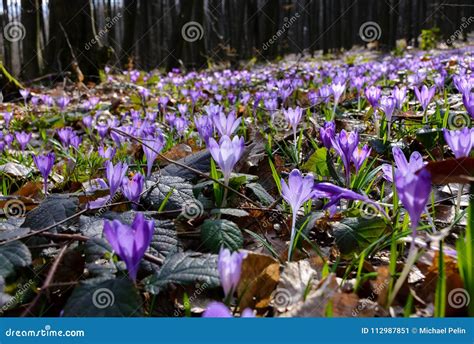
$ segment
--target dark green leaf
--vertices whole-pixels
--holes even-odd
[[[81,282],[74,290],[67,302],[64,308],[64,317],[134,317],[143,315],[142,305],[142,301],[136,289],[131,281],[127,279],[109,279],[104,281],[103,279],[99,279]]]
[[[379,217],[376,217],[367,219],[359,217],[349,217],[333,224],[333,233],[335,237],[337,246],[343,255],[349,255],[353,253],[360,252],[374,242],[383,234],[387,227],[387,226],[383,219]]]
[[[310,157],[306,163],[301,167],[306,170],[314,173],[317,175],[322,176],[329,177],[330,175],[327,162],[327,148],[323,147],[317,149]]]
[[[210,158],[211,156],[208,150],[203,150],[198,152],[177,161],[182,165],[185,165],[204,173],[209,172],[210,168]],[[184,167],[180,166],[176,164],[170,164],[164,168],[159,172],[164,176],[177,176],[186,179],[192,179],[198,176],[196,173]]]
[[[72,197],[65,195],[54,194],[49,196],[36,208],[27,213],[25,220],[21,227],[26,227],[36,231],[53,225],[73,215],[77,211],[79,202],[77,197]]]
[[[270,205],[275,202],[275,200],[265,189],[261,184],[257,183],[250,183],[245,186],[248,188],[252,191],[262,204],[266,206]]]
[[[242,232],[236,224],[230,221],[223,219],[219,219],[217,220],[206,220],[201,226],[201,237],[204,245],[214,252],[218,252],[222,246],[226,247],[233,251],[240,249],[243,244],[243,239]]]
[[[170,283],[185,284],[191,284],[197,282],[206,283],[208,287],[213,288],[220,285],[217,267],[217,255],[203,254],[192,252],[179,253],[174,254],[166,258],[160,270],[154,275],[144,280],[147,289],[153,294],[157,294]]]
[[[31,254],[29,250],[26,245],[19,241],[14,241],[0,246],[0,276],[6,277],[13,272],[16,268],[29,266],[32,262]]]
[[[155,182],[150,181],[146,182],[146,189],[151,188],[149,192],[145,194],[142,198],[144,204],[152,209],[158,210],[169,194],[164,210],[177,210],[182,209],[183,205],[191,202],[195,202],[195,199],[193,195],[192,185],[181,177],[165,176],[159,176]]]

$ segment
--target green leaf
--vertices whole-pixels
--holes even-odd
[[[155,182],[151,181],[146,181],[146,189],[151,189],[142,198],[143,203],[153,209],[158,209],[163,202],[166,201],[166,205],[164,210],[175,210],[182,209],[183,205],[190,202],[195,202],[195,200],[192,189],[192,185],[181,177],[161,176]]]
[[[160,270],[155,274],[143,281],[147,290],[153,294],[157,294],[170,283],[185,284],[191,284],[196,282],[205,283],[207,287],[214,288],[220,286],[219,274],[217,268],[217,255],[206,254],[202,254],[194,252],[184,252],[174,254],[166,258]]]
[[[27,213],[25,220],[21,227],[26,227],[32,230],[39,230],[53,225],[64,220],[77,212],[79,202],[77,197],[71,197],[67,195],[56,194],[49,196],[37,207]]]
[[[223,219],[219,219],[217,220],[206,220],[201,226],[201,237],[204,245],[214,252],[218,252],[223,245],[233,251],[240,249],[243,245],[243,238],[242,233],[238,226],[233,222]]]
[[[262,204],[266,206],[270,205],[275,202],[275,201],[274,197],[269,194],[261,184],[257,183],[250,183],[245,186],[248,188],[252,191]]]
[[[64,308],[64,317],[135,317],[143,315],[142,305],[142,301],[133,283],[129,280],[124,278],[112,279],[105,280],[99,279],[84,281],[77,286],[68,300]]]
[[[320,176],[329,177],[330,174],[327,163],[327,157],[328,153],[327,148],[323,147],[317,149],[310,157],[306,163],[301,167],[306,170],[314,173]]]
[[[12,273],[16,268],[29,266],[32,262],[31,253],[26,245],[19,241],[14,241],[1,246],[0,247],[0,276],[6,277]]]
[[[368,219],[357,217],[348,217],[332,225],[333,233],[338,247],[342,255],[350,255],[354,253],[359,253],[379,238],[383,234],[387,227],[387,226],[383,219],[379,217],[376,217]]]

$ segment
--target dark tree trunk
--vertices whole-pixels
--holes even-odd
[[[41,32],[39,4],[37,0],[22,0],[21,5],[22,14],[21,12],[22,24],[24,25],[26,34],[23,43],[23,62],[21,74],[21,77],[27,79],[31,79],[38,75],[42,72],[42,53],[40,43]]]
[[[63,0],[50,0],[49,4],[50,16],[50,40],[47,46],[47,55],[48,67],[53,71],[61,73],[68,71],[72,72],[74,77],[79,77],[77,66],[87,79],[96,80],[99,74],[99,69],[103,67],[107,61],[107,51],[94,37],[90,9],[89,4],[89,0],[77,0],[73,1]],[[69,47],[67,39],[71,45],[72,49]],[[65,34],[61,27],[64,27]]]

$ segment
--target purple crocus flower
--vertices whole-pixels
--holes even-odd
[[[332,141],[332,145],[337,153],[341,158],[345,169],[346,185],[349,186],[350,184],[350,163],[352,159],[354,152],[358,145],[359,141],[358,132],[352,132],[348,133],[343,129]]]
[[[370,199],[366,196],[355,192],[349,189],[344,188],[333,184],[328,182],[322,182],[314,185],[313,192],[314,190],[313,197],[316,198],[329,198],[329,202],[324,206],[324,209],[329,209],[331,218],[334,214],[336,209],[336,205],[343,199],[357,201],[361,201],[372,205],[382,214],[388,218],[387,214],[383,210],[380,205]]]
[[[179,104],[177,105],[178,111],[183,117],[187,112],[188,110],[188,108],[187,104]]]
[[[56,99],[56,103],[62,112],[65,109],[70,102],[70,98],[66,96],[63,96]]]
[[[71,139],[75,134],[72,128],[68,127],[66,127],[58,130],[57,133],[63,146],[63,147],[67,148],[69,146]]]
[[[218,258],[218,270],[220,278],[221,285],[223,289],[226,298],[230,297],[237,289],[240,278],[241,273],[242,263],[246,256],[246,253],[242,252],[232,252],[226,248],[221,248]]]
[[[103,158],[108,160],[112,160],[116,153],[116,149],[113,147],[108,147],[105,149],[104,150],[104,146],[101,145],[98,150],[98,152],[99,156]]]
[[[416,151],[411,154],[409,161],[407,161],[403,152],[399,147],[393,147],[392,152],[396,166],[395,173],[392,169],[392,165],[386,164],[382,165],[383,176],[387,181],[393,182],[393,174],[398,173],[403,175],[408,174],[412,174],[416,173],[419,169],[423,168],[424,164],[423,159],[420,153]]]
[[[237,135],[231,140],[229,136],[222,136],[218,144],[214,138],[210,138],[208,146],[210,152],[214,160],[220,168],[224,176],[224,180],[226,184],[227,184],[233,169],[236,164],[240,159],[244,151],[245,146],[243,137],[239,138]]]
[[[31,139],[32,135],[31,133],[27,133],[23,131],[22,132],[16,133],[15,132],[15,137],[20,147],[23,152],[25,150],[27,145]]]
[[[334,97],[334,104],[336,107],[339,102],[340,98],[344,92],[346,88],[346,84],[342,82],[343,83],[339,83],[339,82],[331,85],[331,90]]]
[[[5,123],[5,128],[7,128],[8,130],[12,117],[13,119],[13,112],[2,112],[1,114]]]
[[[422,107],[425,112],[429,104],[434,96],[436,91],[436,87],[432,86],[434,87],[429,88],[425,85],[423,85],[421,89],[421,90],[415,86],[414,91],[416,96]]]
[[[320,101],[325,103],[326,104],[329,102],[331,93],[331,89],[329,85],[323,85],[318,91],[318,95],[320,99]]]
[[[110,190],[110,196],[113,197],[121,185],[129,166],[125,163],[120,162],[115,165],[110,161],[106,161],[106,175],[108,182]]]
[[[129,276],[131,280],[136,281],[139,264],[150,244],[153,237],[154,229],[154,220],[146,221],[142,213],[138,213],[135,218],[131,226],[124,224],[117,220],[109,221],[105,219],[103,233],[115,252],[126,264]]]
[[[209,139],[213,134],[214,129],[212,121],[210,117],[206,115],[201,115],[203,116],[195,116],[194,120],[195,126],[199,134],[203,141],[207,144]]]
[[[469,157],[473,144],[473,137],[471,129],[466,127],[460,130],[451,130],[443,129],[444,137],[446,142],[453,152],[456,158]]]
[[[237,129],[241,123],[241,119],[236,117],[235,112],[231,111],[227,116],[221,112],[212,116],[213,123],[220,136],[231,136]]]
[[[158,155],[163,148],[165,143],[163,135],[159,133],[154,136],[146,136],[143,140],[142,148],[146,157],[147,163],[147,178],[151,175],[153,164]]]
[[[466,92],[463,96],[463,103],[466,109],[466,110],[471,117],[472,118],[474,118],[474,93],[468,92]]]
[[[85,128],[91,128],[93,123],[93,119],[92,116],[84,116],[82,120],[83,124],[87,127]]]
[[[352,161],[354,164],[356,170],[356,174],[358,172],[360,168],[371,153],[371,149],[367,144],[362,147],[363,148],[357,147],[354,151],[352,157]]]
[[[471,91],[472,85],[469,79],[469,77],[465,76],[454,76],[453,78],[453,82],[457,90],[463,95]]]
[[[33,155],[33,160],[44,180],[44,190],[45,196],[47,193],[47,183],[48,177],[51,171],[54,164],[55,157],[54,153],[50,152],[50,153],[43,155],[36,155],[38,156]]]
[[[320,138],[324,146],[329,150],[332,146],[332,141],[335,137],[335,132],[336,128],[335,127],[335,123],[332,121],[327,121],[329,122],[325,122],[324,127],[320,127]]]
[[[3,139],[7,146],[8,147],[10,148],[11,145],[14,139],[14,138],[13,134],[9,133],[5,135]]]
[[[399,198],[409,215],[411,220],[411,226],[413,234],[413,240],[411,246],[411,250],[413,250],[415,246],[415,241],[417,234],[417,228],[419,220],[425,208],[431,192],[431,175],[426,169],[422,169],[418,174],[410,173],[403,174],[400,170],[397,170],[395,174],[395,184]]]
[[[131,180],[125,177],[122,183],[122,188],[124,196],[132,203],[132,208],[136,208],[136,203],[138,203],[140,199],[140,196],[143,190],[144,182],[144,177],[140,173],[136,173]]]
[[[365,95],[372,108],[377,108],[379,104],[379,100],[381,96],[381,89],[378,87],[372,85],[365,90]]]
[[[229,308],[224,304],[220,302],[213,301],[209,303],[205,311],[202,316],[204,318],[232,318],[233,316]],[[255,318],[254,312],[249,308],[245,308],[241,315],[241,318]]]
[[[401,110],[404,103],[405,103],[407,92],[407,88],[404,86],[399,88],[397,86],[393,88],[392,95],[396,102],[396,107],[400,110]]]
[[[25,104],[25,106],[27,101],[29,94],[30,96],[30,90],[26,89],[22,89],[19,91],[24,100]]]
[[[396,105],[396,100],[392,97],[388,97],[384,96],[383,98],[382,96],[380,103],[380,107],[384,113],[386,118],[388,122],[391,122],[392,116],[394,112]]]
[[[433,80],[435,84],[438,89],[438,90],[442,91],[444,89],[445,81],[445,76],[441,74],[437,76],[436,75]]]
[[[70,138],[70,145],[74,147],[76,149],[78,149],[80,144],[82,143],[82,138],[79,136],[75,134]]]
[[[314,178],[312,174],[308,174],[304,177],[298,169],[293,169],[290,173],[288,179],[288,184],[281,178],[281,190],[283,199],[289,204],[292,210],[292,224],[290,244],[288,254],[288,260],[292,259],[291,258],[294,242],[296,231],[296,221],[298,212],[302,205],[312,197],[314,193],[313,189],[314,183]]]

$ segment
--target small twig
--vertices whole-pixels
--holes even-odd
[[[62,248],[59,253],[56,257],[40,290],[33,300],[29,305],[26,310],[22,312],[21,317],[24,317],[31,313],[33,309],[40,299],[44,291],[48,289],[52,281],[61,261],[65,254],[69,244],[65,244]]]

